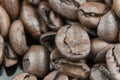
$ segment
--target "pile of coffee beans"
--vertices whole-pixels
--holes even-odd
[[[120,80],[120,0],[0,0],[0,80]]]

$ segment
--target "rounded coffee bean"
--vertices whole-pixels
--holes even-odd
[[[99,23],[99,21],[102,16],[103,15],[107,13],[109,9],[108,8],[105,4],[97,2],[86,2],[88,3],[84,3],[84,4],[80,6],[78,13],[79,21],[80,19],[81,24],[89,28],[97,28],[97,27]]]
[[[55,40],[56,32],[48,32],[46,33],[42,35],[41,35],[40,39],[40,43],[44,46],[50,51],[51,51],[55,48],[56,48]]]
[[[16,75],[13,79],[14,80],[37,80],[37,79],[34,75],[27,73],[23,73],[25,72],[21,73],[20,73]]]
[[[83,5],[81,4],[88,2],[85,0],[48,0],[49,4],[53,10],[54,11],[64,17],[68,19],[78,19],[78,16],[76,15],[77,13],[77,11],[80,5]]]
[[[49,67],[49,54],[47,50],[43,47],[39,45],[32,45],[28,50],[25,55],[23,59],[23,67],[24,71],[35,75],[35,76],[40,77],[40,78],[45,76],[47,74]]]
[[[109,70],[108,70],[106,65],[104,64],[96,64],[91,68],[90,79],[91,80],[111,80],[111,79],[110,76],[111,78],[110,74]]]
[[[27,48],[27,46],[25,34],[23,25],[21,21],[19,20],[15,20],[12,24],[10,28],[9,35],[10,43],[12,47],[15,51],[16,53],[20,55],[24,55]]]
[[[103,16],[102,17],[100,21],[97,29],[97,33],[100,38],[108,42],[116,42],[118,37],[118,28],[119,26],[118,19],[115,14],[111,11],[108,12],[108,13]]]
[[[120,51],[120,44],[116,44],[116,45],[108,50],[106,56],[106,60],[107,66],[110,72],[111,76],[111,80],[119,80],[120,78],[120,66],[119,68],[120,62],[120,57],[119,59],[120,56],[119,51],[120,53],[119,49]]]
[[[46,76],[45,77],[43,80],[69,80],[68,76],[61,73],[61,75],[59,71],[55,70],[51,72]]]
[[[120,0],[113,0],[113,4],[112,7],[115,12],[119,18],[120,16]]]
[[[75,25],[68,25],[62,27],[62,29],[61,27],[57,33],[55,41],[56,43],[56,45],[58,49],[64,57],[65,57],[70,60],[74,61],[78,61],[82,59],[85,59],[88,55],[90,51],[91,46],[89,37],[86,31],[78,24],[73,24]]]
[[[1,64],[3,60],[4,52],[5,43],[3,38],[0,34],[0,64]]]
[[[18,17],[19,12],[20,8],[20,0],[4,0],[4,1],[0,3],[0,4],[4,5],[3,6],[7,11],[13,20],[14,19],[17,17]]]
[[[10,18],[8,14],[4,8],[0,5],[0,34],[4,37],[6,37],[8,33],[10,25]]]
[[[40,32],[41,28],[40,30],[40,24],[38,20],[37,16],[33,7],[25,0],[22,5],[22,7],[20,15],[21,20],[23,23],[25,27],[25,28],[29,33],[30,34],[35,38],[39,38],[41,34],[41,30]]]

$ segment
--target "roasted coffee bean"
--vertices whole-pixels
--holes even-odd
[[[0,5],[0,33],[3,37],[7,37],[8,31],[9,31],[10,23],[10,18],[8,14],[4,8]]]
[[[109,70],[108,70],[106,65],[104,64],[97,64],[93,66],[91,70],[90,76],[90,80],[111,80],[110,76],[111,77]]]
[[[94,38],[96,39],[92,39],[91,46],[92,44],[92,49],[91,50],[94,55],[98,55],[96,54],[98,53],[102,50],[108,46],[112,45],[111,44],[102,40],[99,38]]]
[[[120,48],[120,44],[116,44],[116,45],[108,50],[106,56],[106,60],[107,66],[110,72],[111,76],[111,80],[119,80],[120,78],[120,66],[119,68],[120,62],[120,57],[119,59],[120,55],[119,52]]]
[[[40,1],[39,8],[39,12],[43,20],[45,21],[49,28],[55,31],[59,29],[63,24],[62,20],[61,20],[60,16],[57,15],[51,10],[47,1],[42,1],[41,3]]]
[[[89,76],[90,70],[88,66],[84,63],[80,62],[76,63],[78,62],[72,62],[64,60],[58,60],[60,61],[56,62],[55,67],[55,69],[59,70],[60,72],[67,75],[71,77],[83,78],[87,78]]]
[[[4,50],[5,44],[4,39],[0,34],[0,65],[2,63],[4,54]]]
[[[18,58],[17,60],[18,57],[12,48],[9,44],[7,44],[5,45],[4,54],[5,52],[4,57],[4,63],[5,67],[10,67],[16,65],[18,62]]]
[[[60,72],[67,75],[71,77],[82,78],[84,78],[88,77],[90,69],[89,68],[86,64],[80,61],[78,62],[71,62],[67,60],[62,56],[58,50],[59,49],[54,49],[51,54],[50,57],[51,62],[55,69],[59,70]]]
[[[48,0],[49,4],[53,10],[54,11],[64,17],[68,19],[73,19],[71,20],[78,19],[78,16],[76,15],[77,13],[77,11],[80,5],[83,5],[81,4],[88,2],[85,0]]]
[[[14,80],[37,80],[37,79],[34,75],[27,73],[20,73],[16,75],[13,79]]]
[[[38,18],[37,19],[37,14],[35,12],[34,8],[25,0],[22,5],[20,16],[20,18],[24,25],[26,30],[35,38],[39,38],[41,34],[40,24]]]
[[[26,50],[27,50],[27,46],[25,34],[23,25],[21,21],[19,20],[15,20],[17,21],[14,21],[11,25],[10,29],[9,34],[10,43],[12,47],[15,51],[16,53],[20,55],[24,55]]]
[[[69,80],[68,76],[63,74],[56,70],[51,72],[46,76],[45,77],[43,80]]]
[[[19,2],[21,1],[17,0],[3,0],[5,1],[0,0],[0,4],[6,9],[12,19],[14,19],[18,17],[20,9],[20,3]]]
[[[98,38],[94,38],[96,39],[92,39],[91,45],[92,45],[91,51],[95,57],[94,60],[96,62],[105,62],[105,57],[107,50],[111,47],[115,45],[113,44],[111,44],[102,40]]]
[[[56,32],[49,32],[47,33],[46,33],[42,35],[41,35],[40,39],[40,43],[44,46],[50,51],[51,51],[55,48],[56,48],[55,40]]]
[[[113,6],[112,7],[118,17],[120,17],[120,0],[112,0],[113,2]]]
[[[116,42],[118,37],[118,29],[119,25],[118,21],[119,23],[117,16],[111,11],[110,11],[102,17],[100,21],[97,29],[97,33],[100,38],[108,42]]]
[[[43,47],[39,45],[32,45],[26,53],[23,59],[23,65],[24,71],[35,75],[35,76],[40,77],[40,78],[45,76],[47,74],[49,67],[49,54],[47,50]]]
[[[75,25],[68,25],[62,27],[62,29],[61,27],[57,33],[55,41],[56,43],[56,45],[58,49],[64,57],[65,57],[70,60],[74,61],[78,61],[82,59],[85,59],[88,55],[90,51],[91,46],[89,37],[86,31],[78,24],[73,24]]]
[[[99,23],[100,18],[105,14],[107,13],[109,9],[105,4],[96,2],[86,2],[88,3],[84,3],[84,4],[80,6],[78,13],[79,21],[80,19],[81,24],[89,28],[97,28],[97,27]]]

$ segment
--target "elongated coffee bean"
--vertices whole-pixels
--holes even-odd
[[[21,21],[19,20],[17,20],[13,22],[10,29],[9,34],[10,43],[12,47],[15,51],[16,53],[20,55],[24,55],[27,48],[26,39],[23,25]]]

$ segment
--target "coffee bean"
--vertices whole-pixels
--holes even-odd
[[[6,9],[12,19],[14,19],[18,17],[20,9],[20,5],[19,0],[5,0],[3,1],[1,0],[0,4]]]
[[[81,4],[86,3],[86,0],[48,0],[50,6],[55,12],[68,19],[74,19],[72,20],[77,19],[78,19],[77,14],[76,16],[77,12],[77,11],[80,5],[83,5]]]
[[[120,0],[113,0],[113,4],[112,7],[114,11],[115,11],[117,16],[120,17]]]
[[[13,79],[14,80],[37,80],[37,79],[34,75],[27,73],[20,73],[16,75]]]
[[[27,50],[27,46],[25,34],[23,25],[21,21],[19,20],[17,20],[13,22],[10,28],[9,35],[10,43],[12,47],[15,51],[16,53],[20,55],[24,55],[26,50]]]
[[[107,13],[109,9],[105,4],[96,2],[86,2],[88,3],[84,3],[84,4],[80,6],[78,13],[79,21],[80,19],[81,24],[89,28],[93,28],[91,29],[96,28],[97,28],[97,27],[99,23],[100,18],[105,14]]]
[[[106,56],[106,60],[107,66],[110,72],[112,78],[110,79],[113,80],[119,80],[120,78],[119,74],[120,75],[119,67],[120,63],[119,55],[120,56],[119,52],[120,46],[120,44],[116,44],[116,45],[108,50]]]
[[[90,80],[111,80],[110,76],[111,78],[110,73],[108,70],[106,65],[104,64],[97,64],[93,66],[91,70],[90,76]]]
[[[40,24],[34,9],[29,3],[25,0],[22,5],[20,16],[20,18],[24,25],[26,30],[35,38],[39,38],[41,34]]]
[[[64,26],[58,30],[60,31],[57,32],[56,39],[56,45],[58,49],[64,57],[65,57],[70,60],[74,61],[78,61],[82,59],[85,59],[88,55],[90,51],[91,46],[89,37],[87,33],[79,24],[74,24],[76,25],[68,25]]]
[[[33,74],[38,77],[43,77],[47,74],[49,66],[49,54],[47,50],[43,47],[38,45],[32,45],[26,53],[23,59],[23,65],[24,71],[29,73]]]
[[[100,38],[108,42],[115,42],[117,40],[118,36],[117,37],[118,33],[118,28],[119,26],[118,19],[115,14],[111,11],[110,11],[102,17],[100,21],[97,29],[97,33]]]
[[[5,9],[1,6],[0,7],[0,16],[1,14],[0,19],[0,25],[1,23],[0,28],[0,33],[3,37],[7,37],[8,31],[9,31],[10,23],[10,18],[8,14]]]
[[[56,48],[55,40],[56,32],[49,32],[47,33],[46,33],[42,35],[41,35],[40,39],[40,43],[44,46],[50,51],[51,51],[55,48]]]

